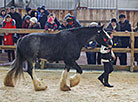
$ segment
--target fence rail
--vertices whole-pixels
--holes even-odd
[[[137,49],[135,48],[134,47],[134,43],[135,37],[138,37],[138,33],[132,32],[117,32],[112,34],[115,36],[129,36],[131,40],[131,48],[113,48],[114,53],[115,52],[119,52],[124,53],[124,52],[131,53],[131,65],[129,66],[130,68],[129,70],[132,72],[137,69],[134,65],[134,53],[138,53],[138,47]],[[32,29],[4,29],[0,28],[0,33],[16,33],[20,34],[27,33],[32,33],[36,32],[34,33],[38,32],[40,33],[45,32],[53,34],[55,34],[60,31],[50,32],[44,30]],[[82,48],[82,51],[93,52],[99,52],[100,48],[90,49],[92,48],[86,49],[87,48]],[[16,49],[16,46],[0,46],[0,49]],[[118,67],[120,68],[124,68],[124,66],[122,67]],[[128,66],[125,67],[128,69]]]

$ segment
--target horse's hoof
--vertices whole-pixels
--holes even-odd
[[[35,91],[43,91],[47,89],[49,87],[47,86],[43,87],[39,87],[35,88]]]
[[[11,78],[7,76],[6,76],[4,80],[4,85],[10,87],[15,87],[14,82],[13,84],[12,78]]]
[[[63,91],[70,91],[71,90],[69,86],[65,85],[62,87],[60,87],[60,90]]]
[[[33,80],[34,87],[35,91],[42,91],[47,89],[47,85],[46,87],[45,84],[42,82],[38,80]]]
[[[80,80],[80,74],[77,74],[73,76],[70,78],[70,87],[73,87],[79,84]]]

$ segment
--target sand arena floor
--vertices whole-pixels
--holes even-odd
[[[3,84],[3,79],[7,72],[7,70],[1,70],[0,68],[0,102],[138,102],[138,73],[122,72],[113,72],[110,77],[110,81],[114,86],[114,88],[109,88],[103,87],[99,81],[98,82],[97,77],[102,73],[101,71],[99,72],[96,71],[92,72],[84,72],[84,74],[82,76],[80,84],[72,89],[72,90],[68,92],[64,92],[59,90],[59,81],[62,71],[37,71],[36,73],[39,78],[47,85],[48,85],[48,89],[44,91],[40,91],[38,92],[34,91],[33,85],[31,80],[28,74],[26,72],[25,75],[25,80],[23,79],[17,82],[16,87],[13,88],[9,87],[5,87]],[[74,74],[74,72],[72,72],[68,75],[70,75]]]

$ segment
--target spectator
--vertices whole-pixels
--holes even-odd
[[[9,14],[8,13],[5,17],[5,20],[3,21],[2,28],[16,28],[16,24],[14,18],[13,20]],[[13,34],[11,33],[7,33],[9,34],[5,33],[4,36],[4,45],[14,45],[13,36]],[[9,62],[13,61],[15,58],[14,50],[6,50],[6,51],[8,54],[8,58]]]
[[[5,16],[6,14],[6,13],[5,9],[2,9],[0,13],[0,28],[2,28],[2,24]],[[2,45],[3,39],[3,34],[0,34],[0,45]],[[2,50],[0,50],[0,53],[2,53]]]
[[[26,12],[24,16],[23,17],[23,21],[24,21],[26,16],[28,16],[33,17],[31,15],[32,9],[30,8],[26,8]]]
[[[4,20],[4,18],[6,15],[6,10],[4,9],[2,9],[0,13],[0,15]]]
[[[137,48],[138,48],[138,37],[135,37],[134,47]],[[135,56],[135,60],[137,63],[138,66],[138,53],[135,53],[134,58]],[[134,32],[138,32],[138,23],[137,21],[137,25],[134,29]]]
[[[21,15],[17,12],[16,11],[14,6],[11,6],[10,11],[9,15],[10,14],[12,18],[13,19],[16,21],[16,28],[22,28],[22,20]],[[20,34],[14,34],[13,39],[14,37],[14,42],[16,43],[20,36],[18,35]]]
[[[57,29],[57,25],[54,20],[55,20],[55,15],[51,14],[50,14],[47,22],[45,26],[45,30],[51,31],[55,31]]]
[[[0,28],[2,28],[3,17],[0,15]],[[3,34],[0,34],[0,45],[2,45],[3,38]],[[0,53],[2,53],[2,50],[0,50]]]
[[[32,17],[36,17],[37,19],[37,11],[33,10],[32,9],[31,16]]]
[[[47,18],[49,14],[50,13],[46,10],[44,9],[46,8],[42,7],[40,9],[41,17],[39,19],[40,24],[42,29],[46,28],[45,27],[46,21],[47,23]]]
[[[107,31],[115,32],[120,31],[120,25],[118,24],[116,19],[114,18],[112,18],[108,26],[106,26],[108,27],[104,29]],[[121,48],[122,43],[121,42],[120,37],[116,36],[114,37],[113,38],[113,48]],[[116,58],[114,62],[114,65],[116,65],[117,57],[120,57],[120,53],[115,53]]]
[[[81,25],[77,19],[73,16],[69,14],[68,13],[65,17],[65,19],[67,22],[67,28],[82,27],[81,26]]]
[[[123,32],[131,32],[131,25],[127,19],[126,21],[126,16],[123,14],[122,13],[119,17],[120,21],[119,20],[120,27],[120,31]],[[129,46],[130,38],[128,37],[120,37],[122,44],[121,48],[127,48]],[[121,53],[119,60],[120,58],[120,65],[127,65],[127,54],[125,53]]]
[[[12,19],[14,19],[16,22],[16,28],[22,28],[22,20],[21,15],[17,12],[15,11],[15,7],[13,5],[10,9],[10,13],[9,14],[11,15]]]
[[[29,30],[30,29],[41,29],[41,27],[39,23],[38,21],[37,23],[37,18],[36,17],[32,17],[30,20]]]
[[[37,9],[37,18],[38,22],[41,16],[40,9],[40,8],[39,6]]]
[[[62,20],[62,24],[60,25],[59,30],[67,29],[67,24],[66,20]]]
[[[26,16],[24,21],[23,22],[22,28],[28,29],[30,24],[30,21],[31,17],[30,16]],[[22,37],[27,34],[22,34],[24,35],[21,35]]]
[[[86,52],[87,62],[89,64],[96,64],[96,52]],[[95,41],[91,41],[91,43],[90,41],[86,47],[87,49],[92,48],[92,49],[96,48],[96,42]],[[98,24],[99,23],[93,22],[88,26],[97,26]]]
[[[29,28],[30,22],[31,17],[30,16],[26,16],[24,21],[23,22],[22,28]]]

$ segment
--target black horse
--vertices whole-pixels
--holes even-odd
[[[28,69],[27,71],[31,77],[33,81],[34,87],[36,91],[40,90],[44,90],[47,88],[36,76],[33,69],[35,65],[36,60],[42,58],[47,60],[50,62],[58,61],[63,60],[65,64],[65,70],[64,70],[61,78],[60,87],[61,90],[66,91],[70,90],[70,88],[76,85],[80,82],[80,74],[82,74],[82,70],[79,65],[75,62],[80,56],[81,49],[90,41],[92,40],[96,40],[98,43],[103,45],[108,46],[108,44],[104,41],[105,37],[107,40],[110,39],[108,35],[103,29],[103,27],[100,27],[96,26],[94,27],[84,27],[72,29],[64,30],[56,34],[38,33],[33,33],[26,36],[18,40],[16,52],[16,58],[14,61],[12,65],[12,68],[8,73],[5,78],[4,83],[5,86],[10,86],[14,87],[15,83],[14,84],[12,78],[13,79],[14,77],[15,81],[14,82],[15,82],[19,75],[20,76],[23,72],[23,67],[22,69],[23,63],[23,62],[27,61],[28,63]],[[66,85],[67,72],[68,73],[70,69],[70,67],[74,68],[78,72],[74,76],[70,78],[70,87],[69,86]]]

